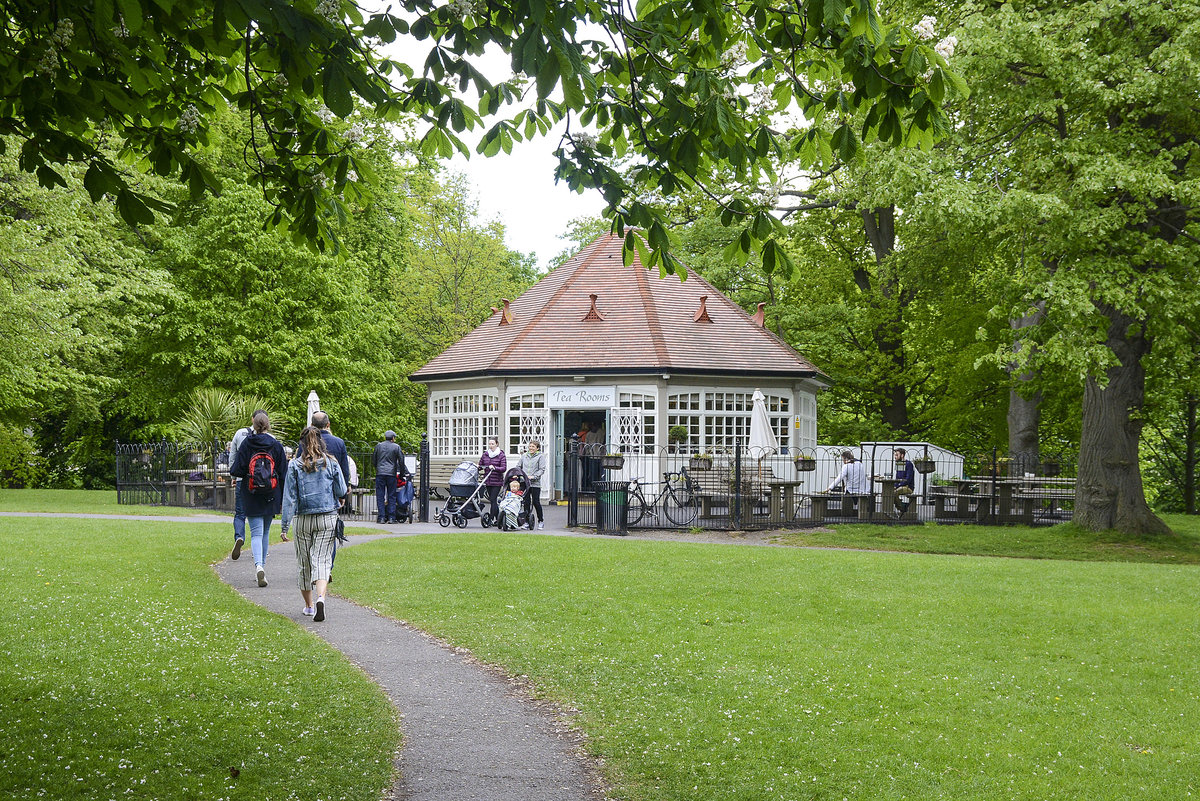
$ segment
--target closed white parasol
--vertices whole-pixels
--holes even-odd
[[[319,398],[315,390],[311,390],[307,399],[307,420],[306,425],[311,427],[313,414],[318,411],[320,411],[320,403]]]

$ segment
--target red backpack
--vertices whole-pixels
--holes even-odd
[[[278,481],[276,474],[275,463],[269,452],[257,452],[250,459],[247,474],[247,487],[250,492],[257,495],[271,496],[277,487]]]

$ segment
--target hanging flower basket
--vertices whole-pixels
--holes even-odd
[[[1057,460],[1053,459],[1043,460],[1041,468],[1043,475],[1048,477],[1060,475],[1061,470],[1061,463]]]
[[[693,471],[700,470],[708,470],[712,468],[713,464],[713,457],[705,455],[697,455],[689,458],[688,468]]]
[[[609,454],[601,457],[601,468],[608,470],[619,470],[623,468],[624,464],[624,456],[620,454]]]
[[[936,468],[936,464],[933,459],[923,458],[914,461],[913,464],[916,471],[922,474],[928,474],[933,472]]]
[[[816,460],[814,455],[807,454],[802,451],[797,451],[793,461],[797,470],[803,472],[810,472],[816,470]]]

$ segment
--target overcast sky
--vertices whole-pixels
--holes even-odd
[[[501,152],[490,158],[475,154],[468,162],[457,155],[448,167],[468,175],[479,201],[479,215],[484,220],[498,218],[506,226],[506,243],[511,249],[526,253],[533,252],[540,267],[545,268],[551,259],[570,245],[558,238],[574,218],[599,215],[605,204],[598,191],[591,190],[579,195],[553,179],[557,161],[552,154],[558,143],[558,133],[551,135],[515,144],[511,155]]]
[[[497,118],[490,118],[478,130],[466,132],[462,137],[473,150],[469,161],[456,154],[446,167],[465,174],[473,185],[478,200],[480,220],[499,219],[506,227],[506,246],[523,253],[534,253],[539,267],[545,268],[551,259],[569,246],[558,238],[574,218],[599,215],[605,204],[597,191],[578,194],[555,182],[553,177],[556,160],[553,156],[563,125],[545,136],[514,144],[512,154],[499,153],[491,159],[474,153],[474,147],[481,135]],[[400,35],[394,43],[383,48],[391,57],[407,62],[415,68],[424,63],[430,47],[430,41],[418,42]],[[497,48],[480,57],[472,57],[472,63],[493,81],[504,81],[512,76],[510,57]],[[393,13],[405,16],[390,0],[367,0],[362,4],[367,11],[379,11],[391,5]],[[512,115],[513,106],[500,113]]]

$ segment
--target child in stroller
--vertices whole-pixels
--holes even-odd
[[[498,527],[505,530],[529,529],[529,483],[527,475],[519,468],[513,468],[505,474],[505,483],[508,489],[499,505],[501,516]]]
[[[405,467],[404,471],[397,474],[396,508],[396,522],[413,523],[412,505],[414,498],[414,489],[411,472]]]

